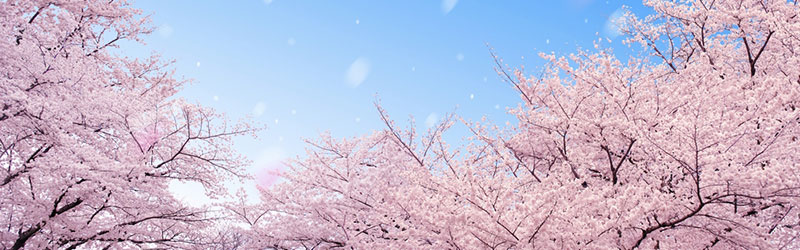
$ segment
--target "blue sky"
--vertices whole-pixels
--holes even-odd
[[[263,168],[276,167],[282,158],[303,154],[303,138],[314,138],[325,130],[340,138],[366,134],[383,126],[373,104],[378,95],[384,107],[399,124],[407,124],[409,115],[415,116],[417,131],[425,131],[426,121],[433,121],[454,110],[466,120],[479,120],[483,115],[500,125],[513,118],[505,114],[505,107],[518,105],[518,95],[496,75],[486,42],[490,44],[510,67],[525,65],[527,74],[536,74],[543,61],[536,54],[543,52],[565,55],[581,48],[593,48],[592,42],[599,37],[613,38],[609,47],[623,49],[609,24],[622,5],[630,6],[635,13],[646,13],[640,2],[593,0],[531,1],[422,0],[416,1],[345,1],[255,0],[241,1],[137,0],[133,5],[151,16],[155,32],[145,38],[146,45],[124,44],[121,53],[140,57],[154,51],[176,61],[177,76],[194,80],[178,94],[191,101],[225,112],[232,121],[250,115],[257,123],[269,126],[257,139],[239,139],[234,147],[256,162],[250,171],[257,174]],[[464,134],[457,131],[448,137],[454,145]]]

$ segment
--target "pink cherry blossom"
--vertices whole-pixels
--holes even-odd
[[[797,174],[800,161],[800,53],[800,8],[795,1],[771,0],[692,0],[684,1],[648,0],[644,3],[655,11],[651,16],[638,17],[625,10],[618,25],[627,44],[634,46],[635,56],[621,61],[609,48],[564,55],[541,54],[548,66],[530,77],[521,70],[511,70],[495,55],[498,73],[518,92],[522,103],[509,111],[519,119],[517,125],[498,126],[486,121],[462,121],[474,135],[460,147],[447,144],[441,136],[457,119],[449,115],[423,133],[401,128],[378,106],[385,129],[358,138],[336,139],[327,134],[310,142],[306,156],[297,159],[283,176],[286,181],[262,190],[264,204],[231,208],[239,219],[246,222],[252,248],[465,249],[800,249],[800,178]]]
[[[210,196],[226,195],[222,182],[229,179],[244,177],[245,160],[231,150],[231,137],[253,131],[247,124],[229,124],[213,110],[184,102],[172,96],[184,82],[174,79],[171,64],[155,55],[149,58],[130,58],[117,56],[113,51],[121,41],[140,41],[142,35],[152,31],[146,19],[125,1],[77,1],[73,0],[25,1],[12,0],[0,2],[0,75],[0,202],[0,249],[51,249],[206,248],[216,239],[206,233],[217,217],[207,208],[184,207],[168,190],[170,180],[200,182]]]

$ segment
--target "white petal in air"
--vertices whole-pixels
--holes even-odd
[[[272,0],[263,0],[264,4],[268,5],[272,3],[274,1]]]
[[[470,94],[469,98],[471,99],[469,100],[473,100],[474,98],[474,94]]]
[[[459,61],[463,61],[464,59],[464,55],[462,53],[458,53],[456,56],[456,59]]]
[[[202,64],[198,61],[197,63],[196,61],[196,67],[200,67],[201,65]]]
[[[257,117],[263,115],[266,110],[266,104],[262,102],[258,102],[254,107],[252,113]]]
[[[360,20],[358,19],[357,18],[355,22],[357,25],[360,24]]]
[[[357,58],[350,66],[347,71],[346,76],[346,82],[348,86],[354,88],[362,84],[367,77],[369,73],[370,69],[370,63],[368,59],[361,57]]]
[[[215,101],[219,101],[219,97],[215,95],[214,97],[213,95],[213,100]]]
[[[287,44],[290,46],[294,46],[296,44],[296,40],[294,38],[290,38],[287,40]]]
[[[444,14],[447,14],[452,11],[452,10],[456,5],[458,2],[458,0],[442,0],[441,5],[441,9]]]
[[[356,123],[360,122],[361,119],[358,117],[356,117],[355,120]]]
[[[438,121],[438,114],[436,113],[430,113],[425,120],[425,124],[427,128],[430,128],[434,126]]]

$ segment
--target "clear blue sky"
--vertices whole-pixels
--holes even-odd
[[[609,21],[622,5],[630,6],[635,13],[646,13],[639,1],[572,0],[556,1],[479,1],[475,0],[359,1],[247,0],[243,1],[137,0],[133,5],[151,16],[155,32],[146,38],[147,45],[124,44],[123,53],[138,57],[154,51],[176,61],[177,76],[195,80],[179,94],[191,101],[215,108],[234,120],[251,114],[256,122],[269,126],[258,140],[240,139],[235,148],[256,162],[250,172],[258,173],[260,168],[275,167],[281,158],[304,154],[302,138],[315,138],[320,132],[329,131],[337,138],[362,135],[383,127],[373,103],[378,95],[389,114],[400,124],[407,124],[408,116],[413,114],[419,131],[424,131],[426,120],[432,120],[454,110],[467,120],[479,120],[483,115],[501,125],[513,118],[505,114],[505,108],[519,103],[518,95],[494,73],[492,58],[485,44],[489,42],[511,67],[525,65],[528,74],[537,73],[542,61],[536,54],[543,52],[565,55],[581,48],[592,48],[592,42],[599,37],[612,37],[614,48],[619,47],[619,39],[609,27]],[[455,145],[463,134],[455,131],[450,143]]]

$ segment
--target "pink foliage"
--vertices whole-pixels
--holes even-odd
[[[222,182],[233,177],[243,177],[244,160],[230,149],[232,136],[253,131],[245,124],[227,125],[220,115],[209,109],[185,103],[172,97],[184,82],[175,80],[169,63],[162,62],[157,56],[141,59],[120,57],[111,52],[121,40],[140,41],[140,35],[150,32],[147,21],[125,1],[79,1],[75,0],[31,1],[10,0],[0,2],[0,112],[0,235],[0,249],[18,249],[183,248],[212,246],[211,238],[204,233],[216,217],[206,208],[185,207],[168,192],[168,182],[175,180],[200,182],[211,196],[225,194]]]
[[[282,175],[284,169],[284,165],[280,163],[272,164],[266,166],[262,166],[262,169],[257,173],[255,177],[257,182],[257,185],[263,188],[267,188],[278,182]]]
[[[163,135],[159,128],[158,123],[152,123],[152,124],[144,127],[134,134],[136,139],[132,142],[136,143],[135,147],[141,147],[141,150],[150,149],[155,146],[155,145]]]
[[[800,9],[796,1],[774,0],[649,0],[644,2],[656,13],[643,19],[628,13],[622,25],[629,45],[641,45],[638,56],[620,62],[610,50],[583,51],[564,57],[542,54],[549,64],[537,77],[526,77],[521,70],[509,72],[497,56],[498,73],[519,92],[522,103],[511,111],[519,120],[518,126],[499,128],[485,122],[464,122],[474,135],[465,147],[450,147],[440,136],[454,121],[450,117],[423,135],[398,128],[378,106],[387,129],[363,137],[339,140],[326,135],[311,143],[306,157],[293,162],[283,181],[263,191],[264,204],[232,209],[251,229],[251,246],[275,248],[440,249],[652,249],[762,249],[799,248],[800,224],[800,140]]]

